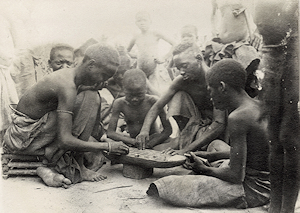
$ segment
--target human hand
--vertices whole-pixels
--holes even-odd
[[[162,151],[162,154],[168,154],[173,156],[176,155],[184,155],[184,154],[186,151],[184,149],[180,150],[175,150],[171,148],[167,148],[167,149]]]
[[[125,144],[123,142],[109,141],[108,142],[109,152],[110,154],[121,155],[125,155],[129,153],[129,147]]]
[[[190,163],[186,163],[189,164],[194,172],[198,174],[205,174],[205,171],[207,171],[207,167],[203,161],[202,161],[200,157],[198,157],[192,152],[190,152],[191,157],[190,159]]]
[[[149,135],[149,133],[144,131],[140,132],[138,136],[136,138],[136,145],[138,149],[145,149],[145,145],[147,141],[148,142],[150,138]]]

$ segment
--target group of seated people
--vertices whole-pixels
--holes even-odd
[[[165,93],[157,97],[151,88],[152,63],[147,71],[142,68],[146,65],[142,52],[138,57],[137,64],[134,68],[122,65],[118,50],[106,43],[96,43],[86,49],[81,63],[73,68],[74,50],[63,47],[54,48],[50,55],[49,65],[54,72],[46,76],[30,88],[20,99],[18,105],[12,105],[12,123],[5,133],[3,147],[5,152],[33,155],[43,155],[45,159],[45,167],[39,167],[36,172],[48,186],[65,187],[83,181],[99,181],[106,178],[85,164],[85,153],[100,154],[103,150],[116,155],[127,155],[131,146],[140,149],[154,149],[172,155],[184,155],[188,157],[184,167],[193,171],[191,175],[179,176],[170,175],[154,181],[149,187],[147,194],[151,196],[157,196],[174,205],[195,207],[212,206],[230,206],[238,208],[258,207],[266,204],[270,201],[269,160],[269,141],[267,131],[268,122],[263,113],[261,102],[253,97],[253,90],[249,90],[249,74],[258,67],[256,57],[246,59],[242,45],[239,46],[241,52],[237,52],[244,60],[240,61],[236,58],[218,58],[221,54],[212,56],[211,49],[203,53],[194,40],[183,41],[173,48],[168,66],[168,71],[173,79]],[[109,122],[106,132],[107,137],[103,138],[101,131],[101,98],[98,91],[105,87],[117,88],[117,95],[112,104]],[[137,23],[143,33],[134,39],[129,46],[129,52],[134,44],[141,45],[142,41],[147,41],[143,34],[148,30],[147,25],[138,22],[148,22],[150,17],[138,14]],[[196,39],[197,30],[190,25],[183,28],[181,35]],[[172,116],[179,128],[179,136],[171,138],[172,126],[169,120]],[[126,124],[126,132],[118,130],[118,121],[122,115]],[[155,37],[164,38],[161,34],[151,34]],[[217,44],[210,44],[210,48]]]

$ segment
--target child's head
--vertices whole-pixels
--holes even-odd
[[[193,25],[185,25],[181,30],[180,35],[181,33],[181,42],[184,43],[196,43],[198,38],[198,32],[197,28]]]
[[[55,71],[59,70],[59,69],[72,67],[74,63],[74,49],[70,46],[66,44],[58,44],[53,47],[52,48],[50,52],[50,58],[48,61],[49,66]]]
[[[138,28],[143,32],[144,32],[148,31],[150,27],[151,21],[150,15],[146,12],[144,11],[142,11],[137,13],[135,19],[136,17],[136,22],[135,22]]]
[[[146,80],[146,76],[144,72],[142,70],[138,69],[130,69],[124,73],[123,80],[123,85],[125,96],[125,98],[131,105],[136,106],[141,104],[145,98],[146,93],[147,91]]]
[[[208,89],[213,102],[216,109],[225,110],[232,105],[232,97],[236,97],[232,92],[237,91],[235,92],[240,92],[244,90],[246,81],[246,72],[242,65],[238,62],[233,59],[222,59],[222,60],[213,65],[207,73],[206,78],[208,85]]]

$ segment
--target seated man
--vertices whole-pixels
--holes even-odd
[[[64,186],[86,180],[91,181],[95,181],[102,180],[104,177],[86,168],[83,164],[83,152],[89,151],[94,152],[105,150],[118,154],[124,154],[128,153],[128,147],[121,142],[109,142],[105,143],[93,142],[87,142],[89,138],[96,130],[95,125],[100,103],[100,97],[95,91],[86,91],[82,97],[78,98],[77,91],[80,85],[93,86],[97,88],[105,81],[114,74],[119,64],[119,56],[116,50],[109,46],[97,44],[87,48],[82,65],[75,68],[65,69],[61,69],[46,76],[29,89],[21,98],[16,108],[12,108],[14,112],[12,116],[13,122],[7,130],[4,137],[3,150],[13,153],[32,155],[44,155],[46,159],[50,162],[49,167],[39,167],[36,172],[44,181],[48,186]]]
[[[150,127],[155,120],[159,113],[163,110],[164,106],[168,104],[168,111],[167,116],[169,117],[173,116],[177,122],[180,130],[181,131],[179,137],[169,143],[164,144],[165,148],[177,149],[177,151],[170,151],[170,153],[177,154],[183,154],[190,151],[195,151],[201,149],[205,149],[208,144],[219,136],[225,129],[225,111],[214,109],[212,104],[206,87],[205,72],[206,66],[200,54],[200,49],[191,43],[183,43],[185,44],[180,44],[174,49],[173,58],[174,64],[180,72],[181,75],[177,76],[172,82],[166,93],[152,106],[147,115],[140,133],[137,137],[137,141],[144,144],[149,138]],[[198,54],[198,60],[194,57]]]
[[[169,176],[160,179],[151,184],[147,193],[150,195],[158,195],[163,199],[175,205],[183,206],[198,207],[211,206],[215,207],[224,206],[230,206],[238,208],[249,208],[263,205],[269,202],[270,189],[268,160],[269,150],[269,144],[267,134],[267,121],[261,117],[263,113],[260,102],[248,96],[244,89],[246,78],[246,73],[241,64],[232,59],[224,59],[213,66],[208,73],[207,77],[209,90],[215,107],[222,110],[228,110],[229,114],[228,119],[228,128],[230,143],[230,147],[223,141],[224,150],[230,150],[230,161],[226,161],[218,168],[205,165],[201,159],[192,152],[190,153],[192,157],[190,164],[196,175],[176,176]]]
[[[150,140],[146,143],[136,143],[136,137],[139,133],[142,127],[145,118],[147,113],[153,105],[157,100],[156,96],[146,94],[147,90],[146,77],[145,73],[139,69],[132,69],[125,72],[123,78],[123,85],[125,96],[114,101],[112,110],[112,114],[109,125],[107,134],[109,138],[114,140],[121,141],[131,146],[135,146],[141,149],[150,148],[155,148],[159,150],[158,146],[166,140],[168,139],[172,132],[171,124],[166,119],[166,115],[164,110],[161,111],[159,115],[164,129],[161,134],[158,127],[155,122],[151,127],[150,132]],[[120,113],[124,114],[124,117],[127,124],[127,128],[129,136],[116,132],[117,125]]]

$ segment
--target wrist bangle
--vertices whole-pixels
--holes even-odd
[[[112,148],[110,142],[108,142],[108,152],[109,154],[112,150]]]

